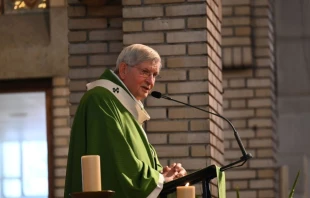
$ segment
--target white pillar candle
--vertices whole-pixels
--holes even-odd
[[[195,198],[195,186],[178,186],[177,189],[177,198]]]
[[[81,157],[82,177],[82,182],[83,192],[92,191],[101,191],[101,180],[100,161],[100,156],[98,155],[87,155]]]

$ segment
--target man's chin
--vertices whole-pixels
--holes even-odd
[[[141,94],[137,97],[135,98],[138,100],[143,100],[147,97],[149,93],[145,93]]]
[[[149,93],[144,93],[142,97],[141,96],[141,100],[142,100],[148,97]]]

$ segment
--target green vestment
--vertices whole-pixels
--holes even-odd
[[[105,87],[97,86],[86,92],[81,100],[75,116],[71,131],[70,143],[68,157],[64,198],[68,198],[72,192],[82,192],[81,160],[81,156],[86,155],[100,155],[102,190],[112,190],[116,192],[113,198],[145,198],[156,188],[159,180],[159,173],[162,169],[157,157],[154,149],[148,141],[145,133],[141,125],[116,96],[117,96],[120,87],[125,90],[125,94],[129,95],[131,100],[135,100],[124,85],[110,70],[106,70],[100,78],[108,80],[115,84],[114,90],[109,90]]]

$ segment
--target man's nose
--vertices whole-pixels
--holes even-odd
[[[154,85],[155,81],[155,76],[153,75],[149,75],[146,79],[146,80],[149,84]]]

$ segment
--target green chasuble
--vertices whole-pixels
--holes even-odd
[[[68,198],[72,192],[82,192],[81,159],[82,155],[100,155],[101,175],[102,190],[112,190],[116,192],[113,198],[146,198],[157,186],[159,179],[159,173],[162,169],[157,157],[154,149],[150,144],[142,127],[135,116],[128,109],[128,104],[137,103],[124,85],[110,70],[106,70],[100,78],[110,82],[114,87],[110,89],[100,86],[95,86],[86,92],[82,98],[76,113],[71,131],[70,143],[68,157],[64,198]],[[125,107],[124,102],[119,100],[118,94],[126,95],[127,107]]]

